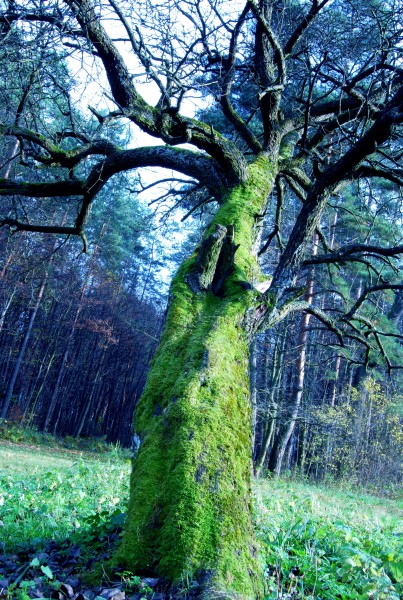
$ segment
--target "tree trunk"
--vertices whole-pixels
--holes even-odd
[[[27,328],[23,338],[9,383],[6,392],[2,410],[0,420],[6,419],[15,385],[19,372],[25,353],[25,352],[31,333],[37,314],[45,289],[47,281],[47,273],[45,273],[41,282],[36,301],[34,306],[31,312]]]
[[[284,354],[287,337],[287,331],[282,333],[280,343],[277,342],[274,350],[272,370],[269,383],[270,393],[267,402],[267,407],[265,417],[265,427],[260,449],[256,457],[255,466],[255,473],[257,477],[261,477],[263,469],[266,464],[268,455],[272,445],[277,422],[278,404],[278,398],[276,392],[278,388],[282,373]]]
[[[304,387],[306,361],[308,332],[308,328],[310,320],[310,314],[305,312],[302,316],[300,321],[298,343],[299,353],[296,365],[296,369],[297,373],[296,380],[292,402],[292,411],[291,418],[284,434],[281,440],[280,446],[277,454],[275,468],[275,474],[280,475],[285,454],[288,445],[295,428],[301,405]],[[313,276],[311,274],[307,283],[307,287],[305,297],[308,304],[312,302],[314,286]],[[318,239],[315,233],[313,244],[313,256],[317,255],[318,243]]]
[[[342,356],[339,353],[336,358],[336,361],[334,371],[334,378],[331,383],[332,387],[331,386],[330,399],[330,405],[333,407],[337,406],[336,405],[336,400],[338,388],[339,377],[340,373],[341,361]]]
[[[75,438],[79,438],[86,423],[89,412],[93,402],[96,387],[102,371],[104,365],[104,361],[106,353],[104,348],[102,352],[101,356],[99,356],[97,362],[97,366],[95,369],[95,374],[91,381],[91,390],[89,394],[84,394],[86,399],[78,418],[78,422],[75,428],[75,433],[73,434]],[[93,372],[92,368],[90,372]]]
[[[16,289],[14,289],[11,293],[8,298],[5,302],[1,310],[0,315],[0,332],[2,331],[6,315],[16,293]]]
[[[171,286],[169,310],[160,345],[152,364],[144,393],[136,409],[134,442],[140,446],[133,463],[130,499],[126,532],[116,561],[138,572],[155,573],[177,584],[198,580],[201,598],[259,598],[263,591],[263,578],[251,521],[250,475],[251,471],[251,411],[249,383],[249,339],[242,326],[246,311],[263,296],[245,283],[253,281],[260,271],[253,253],[254,223],[272,186],[272,179],[266,170],[254,167],[248,182],[229,192],[208,231],[204,243],[197,254],[182,264]],[[228,268],[227,256],[233,256],[234,244],[227,241],[234,229],[237,246],[234,268]],[[217,253],[216,244],[220,238],[225,249]],[[226,242],[222,240],[225,230],[230,233]]]

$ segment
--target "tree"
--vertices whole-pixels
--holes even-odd
[[[201,597],[261,597],[263,580],[252,529],[250,497],[251,411],[249,400],[248,366],[250,342],[259,330],[273,326],[294,311],[306,311],[328,327],[340,344],[352,338],[368,347],[382,347],[382,332],[359,312],[366,300],[387,290],[398,291],[396,260],[403,248],[398,242],[386,247],[359,240],[331,251],[320,229],[320,218],[330,199],[354,179],[383,178],[397,186],[401,184],[399,128],[403,120],[403,94],[400,44],[402,7],[393,2],[328,0],[296,1],[249,0],[243,4],[209,0],[124,3],[117,0],[53,0],[45,4],[34,1],[4,3],[1,19],[5,40],[17,29],[30,40],[40,29],[56,50],[70,51],[71,61],[81,59],[82,73],[93,71],[103,85],[103,104],[91,107],[87,125],[70,110],[71,124],[62,131],[52,128],[51,119],[27,115],[24,125],[6,121],[0,128],[6,139],[18,139],[22,148],[18,175],[1,181],[0,195],[19,199],[0,220],[15,231],[38,231],[81,236],[86,248],[85,227],[93,202],[107,181],[117,173],[142,167],[162,167],[188,176],[190,186],[205,190],[203,202],[215,201],[217,208],[198,248],[180,267],[172,284],[165,328],[149,374],[146,389],[135,411],[135,439],[139,447],[133,463],[131,494],[125,535],[116,559],[132,569],[159,574],[175,584],[197,579]],[[312,280],[322,264],[348,265],[363,262],[373,275],[374,283],[332,315],[301,299],[305,291],[297,283],[306,268],[313,268]],[[268,204],[276,197],[280,213],[283,185],[288,185],[302,201],[268,285],[259,286],[263,277],[256,257],[258,230]],[[208,87],[212,90],[208,100],[216,102],[237,135],[218,134],[212,123],[186,116],[186,100]],[[108,128],[116,121],[136,126],[159,141],[159,145],[130,148],[119,146],[108,138]],[[69,226],[35,220],[36,212],[53,198],[68,199],[78,210]],[[152,105],[141,94],[141,83],[152,82],[160,98]],[[246,85],[254,92],[250,106],[237,105],[237,90]],[[316,256],[308,255],[315,230],[322,243]],[[64,89],[66,106],[72,105],[70,90]],[[387,278],[375,264],[388,265]],[[56,173],[42,176],[44,166]]]
[[[293,430],[287,446],[286,461],[282,461],[282,469],[298,469],[305,475],[321,479],[327,476],[355,478],[353,463],[346,461],[343,470],[333,454],[338,452],[330,437],[325,451],[319,438],[324,436],[315,425],[319,414],[327,414],[329,406],[334,407],[348,401],[353,383],[359,390],[358,398],[365,395],[365,389],[359,382],[371,375],[381,384],[382,394],[392,403],[389,407],[393,413],[393,396],[390,392],[391,387],[399,388],[399,371],[388,366],[402,364],[401,346],[400,342],[402,330],[399,320],[399,296],[385,290],[383,294],[374,296],[360,308],[360,318],[367,318],[383,332],[395,332],[395,336],[381,336],[387,360],[382,360],[380,349],[376,352],[352,340],[346,340],[343,348],[323,325],[314,321],[310,327],[302,322],[308,315],[302,315],[299,332],[295,330],[297,314],[291,315],[268,334],[289,340],[280,354],[277,343],[273,352],[263,338],[259,346],[265,365],[258,381],[258,413],[255,451],[257,473],[264,467],[278,471],[279,459],[285,451],[283,442],[287,439],[286,432]],[[360,237],[379,246],[387,245],[392,238],[399,239],[401,228],[398,213],[399,205],[393,192],[386,184],[374,179],[366,186],[353,184],[343,191],[343,202],[339,206],[336,199],[330,202],[321,219],[321,230],[329,235],[329,250],[352,243]],[[353,303],[361,296],[362,290],[373,285],[372,275],[365,264],[358,262],[354,265],[330,265],[316,274],[316,288],[313,299],[314,307],[336,314],[347,298]],[[390,472],[384,459],[383,478],[378,475],[372,484],[381,487],[391,483]],[[361,484],[368,483],[375,470],[365,468],[358,477]],[[385,442],[378,446],[379,454],[389,461],[391,457],[384,447]],[[274,246],[265,257],[265,261],[274,260],[276,250]],[[276,373],[268,386],[263,376]],[[306,454],[317,448],[315,462]],[[400,471],[395,469],[394,478],[399,478]],[[307,349],[301,339],[306,335]],[[282,220],[290,221],[286,212]],[[301,381],[307,371],[303,387]],[[391,308],[392,304],[397,308],[396,312]],[[274,230],[269,222],[269,231]],[[333,226],[338,223],[337,232]]]
[[[143,294],[145,277],[140,273],[139,242],[144,253],[149,245],[144,211],[139,212],[137,202],[107,185],[97,201],[88,230],[89,239],[95,241],[89,254],[79,254],[80,241],[73,245],[64,243],[60,238],[47,234],[29,234],[14,236],[4,228],[0,241],[0,300],[2,319],[0,334],[0,372],[3,383],[0,404],[3,418],[55,432],[59,435],[106,435],[108,440],[131,446],[131,423],[134,407],[143,387],[149,361],[155,349],[162,317],[151,304],[149,297],[156,282],[148,281],[146,301],[138,298]],[[117,218],[125,225],[117,231],[112,225]]]

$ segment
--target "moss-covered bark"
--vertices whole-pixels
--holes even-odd
[[[241,325],[246,311],[256,295],[241,284],[257,276],[258,268],[253,252],[254,224],[272,186],[273,166],[262,158],[251,167],[248,181],[227,193],[214,221],[205,236],[212,234],[218,224],[235,230],[235,242],[239,245],[232,274],[227,278],[223,295],[218,296],[209,291],[196,291],[188,282],[197,261],[197,252],[182,265],[173,282],[166,326],[149,374],[146,389],[135,414],[135,430],[142,442],[134,460],[127,528],[117,560],[134,571],[154,572],[180,585],[196,579],[200,582],[203,597],[256,598],[262,595],[263,581],[251,521],[250,497],[251,433],[251,409],[249,400],[248,341]]]

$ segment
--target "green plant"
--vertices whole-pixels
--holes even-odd
[[[290,475],[287,480],[274,479],[255,482],[255,522],[261,545],[267,588],[267,600],[283,597],[311,600],[397,600],[403,594],[403,530],[400,518],[403,503],[395,499],[372,496],[344,486],[313,486],[303,481],[297,481]],[[0,476],[0,518],[3,522],[2,533],[6,551],[18,552],[27,557],[27,549],[38,553],[50,538],[58,539],[58,553],[67,556],[73,544],[80,552],[75,565],[79,573],[89,561],[98,562],[108,560],[114,546],[118,542],[125,516],[129,464],[124,460],[95,460],[92,454],[82,455],[70,454],[71,461],[58,457],[52,469],[45,467],[50,455],[46,449],[27,452],[7,445],[7,460]],[[42,578],[46,589],[60,585],[48,566],[35,557],[23,561],[8,592],[10,600],[27,600],[35,579]],[[152,594],[152,590],[135,572],[125,570],[118,573],[128,593]],[[183,584],[183,589],[190,589],[192,581],[190,576]]]
[[[19,574],[15,579],[8,587],[5,596],[11,600],[32,600],[28,592],[37,586],[37,581],[45,578],[47,582],[51,581],[54,577],[52,571],[48,565],[42,564],[40,560],[36,556],[32,560],[22,567]],[[34,580],[33,572],[37,575],[38,567],[41,574]]]
[[[85,534],[93,526],[105,526],[99,530],[105,536],[109,534],[107,527],[113,528],[122,523],[128,484],[129,464],[123,460],[96,460],[92,457],[80,458],[74,462],[62,458],[48,457],[44,452],[32,450],[28,453],[7,446],[5,466],[0,475],[0,518],[2,522],[2,540],[5,552],[23,542],[40,547],[46,539],[62,539],[75,533]],[[46,468],[46,463],[52,459],[55,468]]]
[[[257,524],[265,555],[266,568],[265,573],[268,591],[267,600],[277,598],[284,594],[293,594],[292,598],[305,598],[355,600],[373,598],[380,600],[398,600],[402,594],[403,558],[402,532],[392,515],[388,516],[376,504],[375,499],[348,491],[339,492],[325,487],[315,487],[290,481],[273,480],[262,485],[263,497],[258,497]],[[400,507],[389,502],[390,506],[398,513]]]
[[[139,576],[134,574],[130,570],[125,570],[116,573],[116,575],[120,577],[121,580],[127,593],[133,593],[135,592],[149,596],[153,594],[153,589],[148,585],[146,581]]]

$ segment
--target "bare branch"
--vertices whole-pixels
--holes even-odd
[[[224,114],[232,124],[245,142],[254,153],[258,154],[263,149],[259,141],[249,128],[243,119],[236,112],[230,98],[230,95],[233,82],[234,70],[236,60],[237,44],[239,34],[242,27],[251,8],[249,2],[247,2],[240,16],[232,33],[229,50],[228,57],[223,63],[225,73],[223,79],[222,92],[220,97],[220,101]]]
[[[354,304],[350,310],[345,316],[347,319],[351,319],[362,305],[366,299],[370,295],[368,294],[374,293],[378,291],[389,290],[403,290],[403,284],[380,284],[366,288]]]
[[[338,263],[350,262],[361,259],[363,257],[369,255],[377,255],[380,257],[394,257],[403,253],[403,245],[387,248],[373,245],[361,244],[351,244],[351,245],[343,247],[335,252],[322,256],[321,255],[309,258],[303,261],[302,265],[305,266],[321,264]]]
[[[284,47],[284,53],[287,57],[291,53],[295,46],[301,38],[303,34],[309,26],[325,5],[329,3],[330,0],[323,0],[319,3],[318,0],[313,0],[312,6],[310,10],[307,14],[301,21],[291,35]]]

